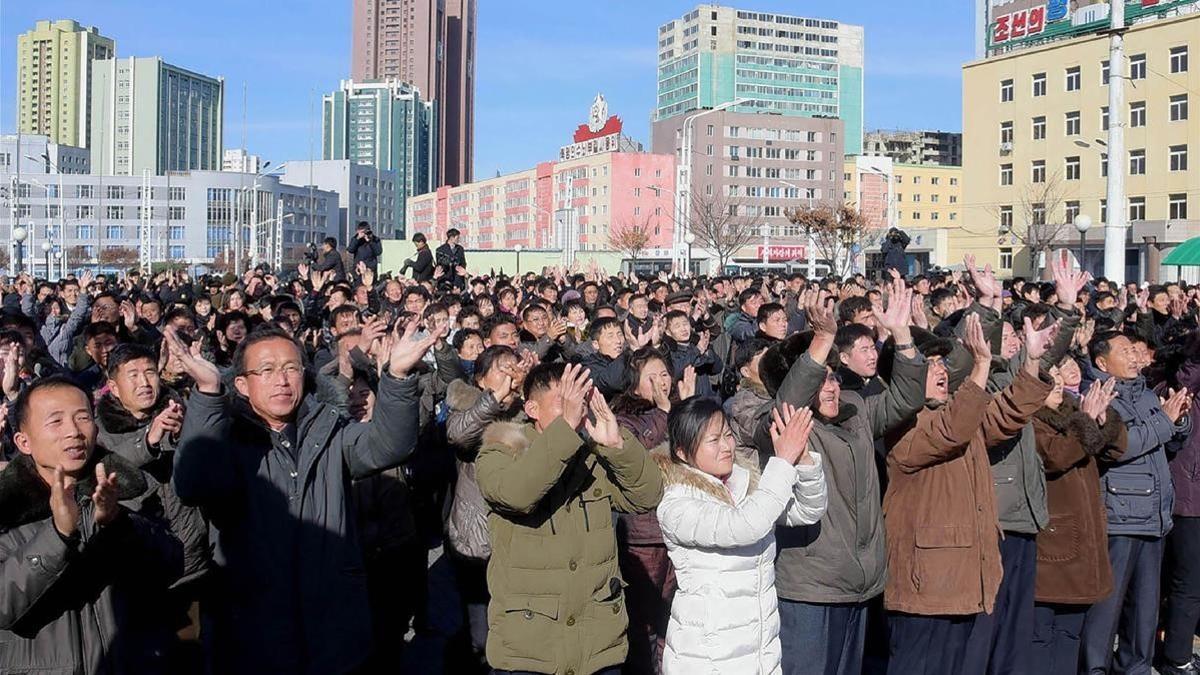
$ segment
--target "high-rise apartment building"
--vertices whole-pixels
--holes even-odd
[[[1010,49],[963,66],[963,226],[955,235],[953,260],[970,251],[1005,274],[1027,275],[1044,266],[1030,252],[1029,243],[1048,240],[1077,251],[1080,237],[1073,224],[1077,216],[1087,215],[1094,223],[1086,235],[1085,267],[1094,274],[1102,272],[1104,225],[1112,208],[1127,215],[1125,278],[1155,280],[1178,271],[1161,265],[1160,259],[1173,246],[1200,233],[1200,160],[1190,158],[1200,149],[1200,95],[1200,64],[1193,68],[1191,54],[1200,53],[1200,12],[1175,16],[1178,2],[1159,5],[1160,16],[1151,14],[1152,4],[1131,12],[1139,20],[1124,33],[1125,104],[1121,112],[1125,149],[1117,164],[1125,174],[1125,204],[1107,202],[1110,59],[1109,36],[1087,28],[1095,3],[1068,8],[1064,31],[1079,17],[1081,32],[1031,45]],[[993,23],[993,34],[1003,26]]]
[[[764,112],[791,116],[840,118],[844,125],[844,148],[859,149],[862,143],[863,108],[864,28],[830,20],[742,10],[706,3],[687,14],[658,27],[658,98],[654,117],[657,121],[746,98],[746,102],[732,108],[735,112]]]
[[[476,32],[476,0],[353,0],[351,77],[357,81],[377,81],[398,80],[416,87],[424,98],[437,104],[438,154],[434,179],[436,185],[458,185],[472,181],[474,110],[474,67]]]
[[[261,158],[257,155],[252,154],[240,148],[224,150],[222,158],[222,171],[247,173],[256,174],[264,167]]]
[[[158,57],[133,58],[98,60],[93,67],[94,79],[91,128],[92,172],[105,175],[141,175],[145,169],[158,176],[170,171],[203,170],[221,170],[222,162],[224,81],[168,64]]]
[[[350,80],[342,82],[338,90],[323,97],[322,157],[327,160],[346,159],[396,173],[398,206],[394,209],[396,234],[404,235],[405,198],[434,190],[437,149],[436,103],[423,100],[420,92],[413,87],[398,80],[383,82],[358,82]]]
[[[962,161],[962,133],[952,132],[921,130],[916,131],[896,130],[875,130],[867,133],[862,148],[862,155],[873,157],[887,157],[900,164],[921,165],[961,166]]]
[[[18,131],[48,136],[52,142],[79,147],[88,147],[91,106],[93,62],[99,59],[112,59],[115,55],[115,44],[112,39],[102,36],[95,27],[85,27],[72,20],[38,21],[33,29],[17,36],[18,99]]]

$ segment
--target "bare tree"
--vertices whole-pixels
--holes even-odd
[[[91,258],[88,253],[86,246],[80,245],[76,245],[68,248],[65,252],[68,270],[77,269],[84,266]]]
[[[720,264],[720,270],[724,268],[737,251],[754,241],[763,222],[757,213],[752,214],[748,205],[735,198],[718,194],[705,195],[702,190],[692,189],[690,193],[689,229],[695,238],[696,245],[715,254]]]
[[[125,246],[102,247],[99,254],[99,260],[102,265],[111,266],[121,268],[128,268],[138,264],[139,258],[138,252],[136,248]]]
[[[1026,248],[1030,257],[1030,270],[1036,272],[1039,268],[1038,262],[1042,254],[1048,253],[1055,243],[1073,224],[1066,222],[1064,206],[1065,198],[1065,186],[1061,174],[1057,171],[1047,176],[1042,182],[1027,184],[1023,191],[1020,204],[1020,219],[1014,222],[1011,232]],[[1043,276],[1049,271],[1045,269]]]
[[[7,247],[0,247],[0,267],[8,268],[11,261],[9,252]]]
[[[785,216],[794,224],[800,227],[809,238],[816,251],[817,257],[828,262],[832,274],[841,277],[849,276],[853,269],[853,253],[856,246],[861,250],[869,234],[877,228],[871,226],[868,220],[852,203],[843,203],[832,205],[802,205],[785,211]]]
[[[623,219],[618,223],[610,227],[608,240],[611,247],[631,260],[635,266],[642,253],[647,249],[651,239],[650,217],[646,216],[640,220],[636,218]]]

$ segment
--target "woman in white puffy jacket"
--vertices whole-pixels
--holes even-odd
[[[663,674],[772,674],[781,672],[780,624],[774,582],[775,524],[792,526],[817,523],[826,509],[826,485],[819,455],[806,450],[813,417],[808,409],[774,412],[771,433],[775,452],[760,475],[756,466],[735,459],[735,440],[720,404],[711,399],[696,397],[672,408],[668,422],[670,456],[655,455],[665,477],[665,492],[656,513],[678,580],[667,633],[663,664]]]

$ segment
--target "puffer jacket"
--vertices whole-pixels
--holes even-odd
[[[1127,450],[1120,460],[1101,463],[1101,485],[1104,493],[1109,535],[1147,536],[1156,537],[1164,536],[1171,530],[1174,493],[1167,457],[1168,445],[1173,449],[1186,439],[1192,428],[1191,417],[1181,417],[1178,424],[1173,424],[1162,409],[1156,393],[1146,386],[1145,378],[1140,375],[1134,379],[1118,380],[1115,389],[1118,395],[1111,405],[1125,423],[1127,435]],[[1113,376],[1094,369],[1096,381],[1103,383]]]
[[[1089,605],[1106,598],[1113,591],[1113,575],[1108,553],[1105,509],[1101,493],[1097,457],[1112,461],[1120,459],[1127,441],[1125,427],[1119,414],[1110,406],[1103,426],[1082,412],[1077,401],[1066,394],[1062,402],[1055,410],[1044,406],[1037,412],[1034,421],[1038,452],[1042,456],[1047,472],[1047,501],[1051,524],[1038,535],[1035,597],[1039,602]]]
[[[164,600],[166,589],[183,573],[183,548],[162,520],[160,511],[145,498],[148,486],[143,473],[117,456],[97,448],[74,491],[80,510],[78,538],[66,539],[56,531],[49,506],[50,491],[28,455],[21,455],[0,473],[0,580],[4,590],[0,600],[0,672],[48,675],[168,674],[166,654],[175,637]],[[96,529],[90,496],[94,490],[95,462],[104,462],[106,471],[118,474],[118,495],[123,512],[110,526]]]
[[[794,526],[817,523],[825,509],[827,496],[821,456],[812,452],[813,464],[794,466],[779,458],[769,459],[760,477],[757,464],[739,458],[726,482],[674,461],[665,453],[654,455],[665,476],[664,497],[657,509],[668,551],[675,568],[679,585],[671,609],[663,661],[663,673],[751,673],[772,674],[781,672],[780,622],[774,585],[775,523]]]
[[[507,410],[497,402],[491,392],[486,392],[464,380],[453,380],[448,387],[446,400],[449,410],[447,421],[447,438],[456,455],[457,478],[451,503],[445,524],[447,540],[454,552],[464,557],[485,561],[491,553],[487,522],[489,510],[476,481],[475,459],[479,450],[480,441],[487,426],[496,421],[524,420],[524,415],[519,406]]]
[[[656,508],[662,496],[662,474],[642,445],[625,433],[622,448],[606,448],[587,443],[560,417],[539,433],[532,424],[492,423],[485,432],[476,464],[478,485],[490,508],[489,533],[493,548],[487,572],[489,592],[487,662],[495,669],[550,673],[591,673],[623,663],[627,653],[626,631],[629,621],[623,597],[624,583],[619,572],[612,512],[639,513]]]
[[[186,506],[179,499],[170,484],[175,441],[169,434],[164,435],[157,448],[149,446],[145,438],[153,419],[172,401],[184,406],[184,402],[174,391],[164,385],[157,400],[146,417],[138,419],[128,412],[111,392],[102,396],[96,407],[99,445],[118,455],[148,475],[148,490],[156,494],[173,533],[183,543],[184,571],[176,585],[188,584],[204,576],[212,567],[212,555],[207,524],[198,508]]]
[[[776,563],[776,585],[779,596],[787,600],[814,603],[853,603],[867,601],[883,592],[886,578],[886,555],[881,495],[873,441],[914,416],[925,405],[925,361],[919,354],[914,360],[898,354],[894,357],[891,384],[883,394],[864,399],[856,392],[842,390],[838,415],[828,420],[815,415],[810,443],[823,458],[829,496],[828,507],[819,524],[783,529],[777,535],[779,554]],[[796,360],[775,396],[776,402],[808,407],[826,379],[826,366],[815,363],[806,352]],[[761,463],[773,454],[769,433],[770,407],[761,412],[755,436]]]

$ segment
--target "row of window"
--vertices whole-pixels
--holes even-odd
[[[1188,93],[1170,96],[1167,117],[1169,122],[1179,122],[1188,120],[1190,114]],[[1148,110],[1146,101],[1138,101],[1129,103],[1129,127],[1135,128],[1148,126]],[[1080,136],[1082,132],[1082,117],[1080,111],[1064,112],[1064,137]],[[1047,116],[1035,116],[1030,119],[1031,138],[1035,141],[1047,139]],[[1000,125],[1000,144],[1011,144],[1014,139],[1014,126],[1012,121],[1002,121]],[[1100,108],[1099,131],[1107,131],[1109,127],[1109,109],[1107,105]]]
[[[1186,220],[1188,216],[1188,196],[1184,193],[1166,195],[1167,220]],[[1128,204],[1128,218],[1129,222],[1146,220],[1147,197],[1143,196],[1132,196],[1127,198]],[[1028,214],[1025,214],[1031,225],[1046,225],[1050,216],[1044,203],[1035,203],[1030,205]],[[1002,231],[1011,231],[1014,223],[1014,207],[1010,205],[1002,205],[999,209],[999,226]],[[1071,223],[1082,213],[1081,202],[1072,200],[1064,202],[1064,223]],[[1106,222],[1108,215],[1107,199],[1099,199],[1099,221]]]
[[[1171,74],[1187,73],[1189,68],[1189,54],[1187,45],[1168,48],[1168,69]],[[1129,56],[1128,61],[1129,67],[1128,80],[1145,80],[1149,69],[1146,53]],[[1063,90],[1067,92],[1077,91],[1082,88],[1082,66],[1069,66],[1063,70]],[[1031,75],[1031,97],[1042,97],[1047,95],[1048,82],[1047,73],[1042,72]],[[1015,100],[1015,87],[1014,78],[1000,81],[1000,100],[1003,104]],[[1108,86],[1110,78],[1110,62],[1106,59],[1100,63],[1100,86]]]
[[[1188,145],[1183,145],[1168,146],[1168,155],[1167,170],[1171,172],[1182,172],[1188,170]],[[1147,169],[1147,154],[1144,148],[1128,150],[1129,165],[1129,176],[1146,175]],[[1082,162],[1079,156],[1064,157],[1064,166],[1063,175],[1066,180],[1081,180]],[[1047,179],[1047,165],[1045,160],[1032,160],[1030,171],[1030,182],[1035,183],[1045,183]],[[1014,184],[1013,164],[1005,163],[1000,165],[999,181],[1001,186],[1010,186]],[[1100,177],[1108,177],[1108,153],[1100,153]]]

